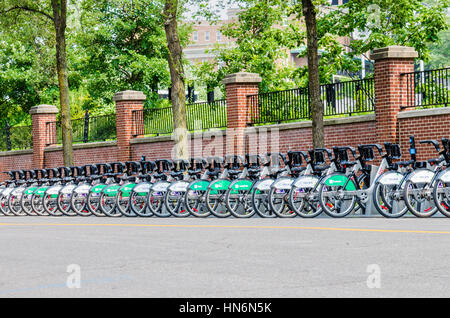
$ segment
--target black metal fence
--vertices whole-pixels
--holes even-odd
[[[22,150],[27,149],[32,149],[33,142],[32,139],[32,126],[15,126],[11,128],[7,121],[0,131],[0,151]]]
[[[90,142],[111,140],[116,139],[117,134],[116,131],[116,115],[114,114],[97,116],[92,116],[86,111],[84,118],[72,119],[72,126],[73,142],[81,142],[86,143]],[[47,123],[47,134],[48,138],[46,143],[47,145],[54,144],[58,144],[62,143],[62,137],[61,120],[56,122],[51,122]]]
[[[439,69],[407,73],[401,74],[406,82],[407,89],[406,94],[406,104],[402,107],[404,108],[418,107],[421,108],[446,107],[450,105],[449,93],[450,89],[450,68]]]
[[[310,99],[307,87],[288,90],[248,96],[249,114],[248,125],[260,124],[279,123],[295,120],[310,119],[311,115],[310,108]],[[320,86],[322,103],[324,108],[324,116],[337,116],[344,115],[349,116],[357,114],[374,112],[375,97],[374,84],[374,79],[364,79],[323,85]]]
[[[186,105],[186,115],[188,131],[205,130],[215,128],[222,128],[227,126],[226,100],[217,100],[210,103],[195,103]],[[133,136],[169,134],[173,132],[173,111],[172,107],[167,107],[163,108],[158,108],[133,111],[133,129],[132,127]]]

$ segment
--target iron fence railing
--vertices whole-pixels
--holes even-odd
[[[116,130],[116,115],[114,114],[97,116],[92,116],[86,111],[84,118],[72,119],[72,130],[73,142],[81,142],[85,143],[99,141],[103,141],[115,139],[117,135]],[[56,122],[48,122],[46,127],[47,137],[46,145],[54,144],[58,144],[62,143],[62,135],[61,120]]]
[[[187,122],[188,130],[191,131],[208,129],[217,128],[223,128],[227,126],[227,107],[226,100],[225,99],[221,100],[217,100],[209,103],[208,102],[188,104],[186,107],[187,117]]]
[[[218,100],[210,103],[195,103],[186,105],[186,114],[187,126],[189,131],[204,130],[215,128],[222,128],[227,126],[226,100]],[[132,132],[133,136],[154,135],[169,134],[173,132],[173,111],[172,107],[166,107],[164,108],[155,108],[133,111],[133,121]]]
[[[248,125],[260,124],[278,123],[296,120],[308,119],[311,117],[309,92],[307,88],[299,88],[289,90],[273,92],[247,96],[249,108],[249,112]],[[375,98],[374,83],[374,79],[365,79],[321,85],[320,87],[322,104],[324,108],[324,116],[355,115],[353,114],[369,113],[374,111]]]
[[[17,126],[11,127],[7,121],[4,127],[0,131],[0,151],[22,150],[27,149],[31,149],[33,144],[33,133],[32,126]]]
[[[401,108],[408,108],[417,107],[422,108],[445,107],[450,106],[450,67],[439,69],[406,73],[401,74],[406,86],[406,100],[404,106]]]

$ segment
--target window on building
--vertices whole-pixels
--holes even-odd
[[[221,33],[222,32],[218,31],[216,33],[216,38],[217,42],[221,42],[222,38],[221,40]]]
[[[194,31],[193,34],[193,39],[196,43],[198,40],[198,31]]]
[[[207,31],[205,33],[205,41],[210,41],[210,33],[211,32]]]

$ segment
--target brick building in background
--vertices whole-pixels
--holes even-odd
[[[207,51],[212,49],[218,44],[225,47],[234,45],[236,40],[225,37],[220,31],[221,27],[236,20],[240,9],[228,9],[226,13],[226,18],[220,20],[215,23],[211,23],[207,21],[194,21],[193,29],[194,30],[191,36],[191,42],[183,51],[185,58],[193,65],[213,60],[214,58],[214,54]],[[291,49],[288,53],[286,61],[280,61],[280,63],[285,63],[295,67],[307,66],[307,57],[299,57],[306,50],[306,46],[294,49]],[[348,37],[342,37],[337,40],[348,50],[348,46],[352,39]],[[330,0],[331,4],[336,6],[348,2],[348,0]],[[338,80],[342,77],[346,77],[344,73],[339,73],[334,76],[333,81]],[[198,92],[196,87],[196,89],[196,95]],[[283,25],[278,26],[283,28]]]

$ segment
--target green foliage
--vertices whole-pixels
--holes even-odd
[[[447,28],[446,15],[449,4],[448,0],[428,4],[420,0],[350,0],[338,10],[334,10],[325,18],[323,27],[340,36],[347,36],[356,31],[360,33],[360,39],[356,39],[350,43],[349,47],[353,56],[363,54],[375,48],[391,45],[413,46],[419,54],[419,58],[427,61],[429,57],[428,45],[437,41],[439,32]]]
[[[240,12],[238,20],[222,27],[221,32],[225,37],[236,39],[236,45],[229,47],[218,46],[212,50],[217,57],[217,61],[210,63],[204,63],[198,67],[196,73],[199,79],[211,84],[219,84],[225,75],[241,71],[251,72],[260,74],[263,79],[261,86],[262,92],[267,91],[282,87],[289,88],[293,85],[285,79],[289,76],[294,69],[287,65],[279,66],[275,61],[286,59],[289,51],[285,48],[291,47],[292,39],[289,38],[289,33],[285,32],[282,28],[276,27],[277,22],[286,20],[285,13],[276,6],[280,1],[271,0],[267,1],[255,1],[248,4],[247,8]],[[216,66],[219,61],[222,67],[217,70]]]
[[[350,0],[347,4],[339,6],[331,6],[328,1],[319,0],[314,2],[319,11],[317,17],[317,29],[319,40],[319,77],[321,83],[330,83],[333,75],[340,71],[351,75],[359,72],[361,68],[360,57],[375,48],[390,45],[402,45],[415,47],[421,59],[428,60],[448,55],[449,42],[447,37],[448,19],[446,15],[449,5],[449,0],[438,1],[427,0],[427,4],[420,0]],[[210,82],[218,85],[226,74],[242,71],[259,73],[263,79],[261,91],[280,90],[293,87],[307,87],[308,70],[307,66],[295,68],[289,63],[287,56],[290,50],[300,51],[299,57],[306,57],[305,27],[302,21],[303,15],[301,1],[284,2],[268,0],[239,0],[242,10],[237,21],[223,27],[221,31],[226,36],[236,38],[236,45],[229,47],[218,46],[213,51],[217,60],[199,65],[194,73],[200,81]],[[429,45],[437,42],[440,37],[445,42],[435,47]],[[354,36],[353,40],[346,43],[342,38]],[[224,65],[217,70],[219,64]]]
[[[30,108],[41,103],[54,103],[58,98],[58,84],[56,80],[54,38],[51,32],[52,25],[49,19],[42,17],[30,12],[11,11],[7,13],[1,11],[19,4],[26,4],[26,1],[2,1],[0,7],[0,126],[7,118],[11,125],[26,124],[32,123],[28,113]],[[46,9],[36,6],[37,9]]]
[[[88,94],[83,109],[89,109],[94,104],[110,104],[115,92],[130,89],[143,91],[152,100],[158,87],[168,87],[170,82],[167,64],[167,54],[166,39],[161,16],[163,5],[162,1],[146,0],[131,1],[127,0],[103,0],[99,1],[85,0],[81,2],[80,26],[75,39],[74,55],[75,59],[73,66],[81,75]]]

